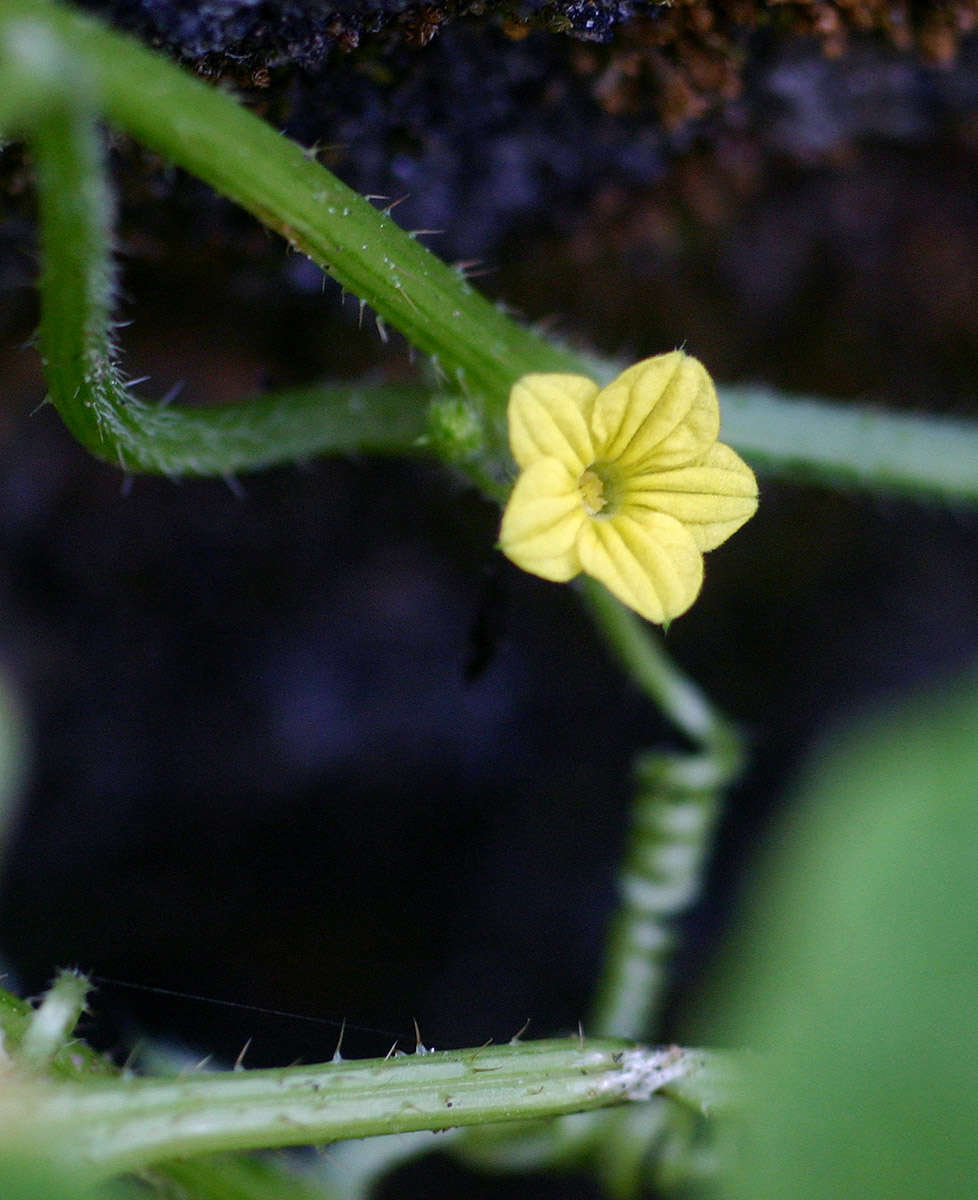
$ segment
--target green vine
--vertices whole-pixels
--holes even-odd
[[[413,1054],[393,1054],[381,1059],[264,1070],[195,1073],[173,1079],[85,1078],[83,1061],[73,1079],[52,1082],[40,1071],[66,1052],[89,986],[76,972],[62,972],[37,1009],[17,1029],[7,1026],[13,1062],[32,1069],[9,1083],[0,1094],[0,1147],[13,1152],[49,1151],[55,1158],[78,1163],[89,1178],[107,1177],[169,1158],[265,1145],[287,1146],[424,1130],[435,1131],[520,1118],[547,1117],[646,1100],[654,1093],[702,1071],[705,1056],[673,1047],[655,1051],[623,1041],[577,1037],[437,1053],[419,1044]]]
[[[181,475],[224,475],[321,454],[353,451],[426,454],[448,463],[497,501],[505,499],[512,466],[504,434],[507,397],[513,381],[530,371],[572,371],[607,381],[618,367],[554,344],[510,319],[394,222],[238,103],[135,43],[50,0],[4,0],[0,6],[0,130],[27,139],[37,166],[42,252],[40,346],[51,400],[74,437],[92,453],[128,471]],[[43,1158],[51,1152],[95,1180],[156,1163],[218,1151],[475,1126],[452,1143],[474,1158],[489,1144],[499,1162],[531,1145],[519,1119],[590,1114],[548,1124],[536,1140],[542,1161],[601,1160],[610,1185],[623,1190],[641,1177],[651,1140],[662,1146],[706,1104],[717,1060],[690,1050],[646,1048],[614,1039],[648,1037],[661,1007],[675,920],[696,895],[723,793],[740,769],[741,749],[736,732],[677,670],[643,624],[595,583],[583,582],[583,595],[599,631],[631,677],[694,747],[690,753],[647,752],[636,763],[637,792],[620,891],[588,1038],[396,1057],[370,1062],[146,1080],[122,1079],[71,1039],[86,991],[83,980],[64,975],[35,1013],[0,995],[0,1017],[11,1066],[0,1101],[0,1151]],[[248,399],[223,409],[172,407],[140,398],[118,369],[114,330],[113,208],[98,122],[104,119],[202,180],[258,218],[365,303],[431,360],[431,381],[399,386],[325,385]],[[978,425],[780,396],[764,389],[720,388],[725,439],[769,474],[966,503],[978,502]],[[170,1181],[192,1195],[250,1196],[286,1194],[236,1159],[193,1159],[173,1165]],[[365,1161],[377,1151],[353,1146],[347,1156]]]
[[[42,277],[42,347],[52,401],[73,433],[91,452],[128,470],[173,474],[227,474],[351,447],[388,453],[434,453],[456,464],[497,499],[503,494],[509,464],[503,436],[506,398],[512,381],[530,370],[574,370],[609,380],[618,366],[559,347],[516,323],[474,291],[470,283],[292,143],[222,93],[119,34],[49,0],[6,0],[0,11],[0,130],[29,137],[37,158],[44,265]],[[160,406],[137,398],[114,364],[111,205],[94,120],[99,114],[251,212],[372,308],[430,358],[436,376],[467,414],[459,442],[440,424],[440,438],[429,438],[425,414],[435,388],[315,387],[251,400],[218,411]],[[968,503],[978,501],[978,485],[970,465],[978,456],[978,426],[782,395],[760,388],[720,388],[726,440],[768,473]]]
[[[644,1037],[653,1029],[664,995],[675,921],[698,896],[700,880],[724,792],[739,774],[742,755],[739,737],[692,682],[685,678],[667,656],[647,625],[594,581],[584,580],[582,587],[590,612],[609,645],[636,684],[696,748],[691,752],[646,751],[637,758],[634,772],[637,786],[626,853],[618,878],[619,904],[613,919],[590,1027],[601,1036]]]
[[[740,386],[720,389],[725,435],[763,473],[793,480],[971,505],[978,503],[978,425],[973,421],[919,414],[887,412],[881,408],[800,396],[786,398],[768,388]]]

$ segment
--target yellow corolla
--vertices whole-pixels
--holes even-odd
[[[508,411],[510,447],[521,472],[504,511],[499,547],[518,567],[549,580],[565,582],[583,571],[604,584],[615,596],[652,622],[665,623],[686,611],[698,595],[703,579],[703,552],[717,547],[751,517],[757,508],[757,484],[752,471],[731,448],[718,442],[720,416],[715,387],[703,364],[679,350],[639,362],[602,389],[588,377],[570,374],[527,374],[511,390]]]

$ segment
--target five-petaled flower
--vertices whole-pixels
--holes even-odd
[[[717,441],[720,419],[715,387],[703,364],[679,350],[638,362],[603,389],[586,376],[567,374],[528,374],[512,387],[508,411],[510,447],[521,471],[503,515],[499,547],[517,566],[551,581],[568,581],[583,571],[604,584],[615,596],[652,622],[666,623],[687,610],[696,598],[703,580],[703,552],[717,547],[751,517],[757,508],[757,483],[751,470],[731,448]]]

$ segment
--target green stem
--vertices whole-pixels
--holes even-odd
[[[52,398],[71,432],[91,451],[128,470],[174,474],[226,474],[325,451],[402,452],[422,449],[431,392],[419,386],[375,387],[340,386],[299,389],[218,409],[181,409],[145,402],[132,395],[113,364],[111,309],[114,285],[109,232],[111,207],[89,93],[77,77],[76,65],[60,61],[58,44],[36,32],[32,42],[22,32],[17,43],[23,63],[34,61],[35,101],[33,132],[37,163],[43,247],[41,347]]]
[[[89,986],[87,978],[74,971],[62,970],[45,994],[41,1003],[32,1013],[20,1041],[19,1058],[36,1071],[49,1066],[64,1047],[84,1009]]]
[[[466,1129],[450,1144],[453,1155],[488,1170],[545,1171],[551,1176],[558,1170],[587,1170],[597,1177],[610,1197],[632,1197],[648,1193],[657,1195],[686,1194],[692,1181],[716,1186],[716,1158],[712,1155],[705,1171],[699,1162],[695,1144],[704,1116],[716,1116],[742,1103],[745,1073],[740,1059],[729,1053],[712,1051],[701,1056],[700,1067],[664,1089],[645,1106],[622,1106],[513,1129],[505,1124]],[[336,1169],[328,1177],[340,1179],[361,1144],[348,1144],[338,1150]]]
[[[710,747],[716,767],[688,768],[684,782],[691,786],[714,786],[719,778],[727,778],[739,759],[739,739],[731,725],[719,715],[701,690],[675,666],[646,622],[612,596],[604,587],[588,577],[581,577],[580,587],[589,610],[615,656],[637,684],[685,736],[695,743]]]
[[[322,1066],[203,1074],[172,1080],[128,1080],[56,1085],[26,1078],[7,1085],[0,1099],[0,1143],[13,1150],[46,1145],[52,1154],[83,1164],[85,1171],[99,1178],[176,1157],[235,1149],[306,1144],[417,1130],[439,1130],[487,1122],[547,1117],[648,1099],[655,1091],[702,1067],[703,1056],[674,1048],[653,1050],[612,1041],[575,1038],[451,1052],[423,1053],[380,1060],[331,1063]]]
[[[368,299],[380,318],[398,328],[410,343],[429,354],[454,388],[484,395],[503,407],[511,382],[529,370],[569,368],[575,359],[511,320],[475,291],[462,276],[397,227],[392,218],[347,187],[300,148],[227,96],[129,39],[76,12],[40,0],[6,0],[0,15],[0,42],[13,28],[22,42],[25,19],[63,47],[77,72],[90,83],[101,109],[109,121],[245,208],[329,273],[354,295]],[[9,124],[11,105],[0,102],[0,123]]]
[[[828,401],[822,398],[784,395],[761,387],[730,386],[719,389],[724,437],[761,472],[781,476],[797,482],[806,479],[830,485],[875,490],[889,494],[978,504],[978,422],[929,415],[891,412],[869,406]]]
[[[219,474],[347,447],[412,452],[421,444],[423,390],[410,395],[356,390],[357,435],[339,433],[351,392],[315,389],[222,410],[164,410],[134,398],[112,365],[110,204],[90,117],[95,110],[246,208],[321,265],[430,356],[441,372],[475,404],[485,439],[467,450],[463,470],[494,497],[503,497],[508,463],[503,434],[505,400],[511,381],[530,370],[575,370],[607,380],[617,372],[613,363],[571,354],[512,322],[420,244],[284,138],[222,93],[89,18],[43,0],[4,0],[0,13],[0,128],[23,131],[37,141],[47,267],[42,281],[43,339],[52,398],[75,435],[92,451],[131,470]],[[726,439],[764,472],[950,501],[978,501],[978,424],[894,413],[734,386],[720,390]],[[455,448],[434,441],[431,451],[460,465]]]
[[[664,997],[675,920],[697,897],[724,790],[738,772],[742,753],[737,735],[694,684],[672,664],[646,624],[595,582],[587,579],[581,586],[595,623],[629,675],[697,748],[694,752],[647,751],[636,763],[636,791],[625,857],[618,880],[620,903],[612,919],[590,1027],[601,1036],[642,1037],[653,1027]]]

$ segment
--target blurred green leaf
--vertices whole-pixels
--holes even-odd
[[[80,1183],[76,1173],[54,1163],[12,1156],[3,1156],[0,1160],[0,1195],[5,1200],[132,1200],[133,1192],[125,1190],[122,1184],[98,1190]]]
[[[918,699],[849,734],[813,763],[789,824],[781,830],[753,896],[745,928],[728,963],[713,1019],[712,1035],[757,1051],[745,1064],[750,1086],[725,1196],[755,1200],[942,1197],[978,1197],[978,677],[972,674],[940,695]]]

